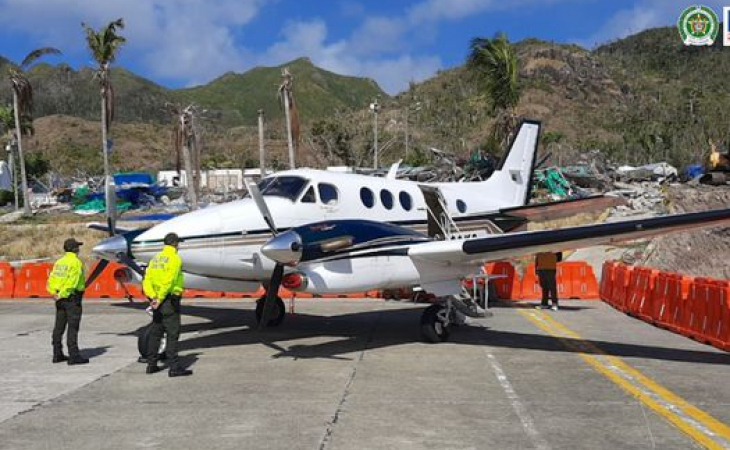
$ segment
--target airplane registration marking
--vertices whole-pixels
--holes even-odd
[[[704,447],[713,450],[730,450],[730,427],[712,416],[681,398],[617,357],[611,356],[546,314],[532,311],[528,312],[520,310],[518,312],[541,329],[559,340],[565,347],[575,351],[586,363],[664,418]]]

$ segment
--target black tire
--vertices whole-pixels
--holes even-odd
[[[138,351],[140,355],[144,358],[148,357],[149,343],[151,339],[152,322],[142,329],[138,337]],[[166,340],[164,335],[157,353],[163,354],[166,346]]]
[[[421,322],[421,331],[424,338],[427,342],[434,343],[439,343],[448,340],[450,332],[450,327],[444,324],[438,316],[445,308],[445,306],[438,304],[433,304],[425,309],[422,315]]]
[[[285,305],[281,298],[277,297],[274,306],[274,311],[270,313],[270,318],[268,322],[267,327],[276,327],[280,325],[283,321],[285,317],[286,313]],[[262,297],[257,300],[256,305],[255,314],[257,323],[260,323],[263,312],[264,301],[265,297]]]

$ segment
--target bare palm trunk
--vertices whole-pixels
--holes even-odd
[[[196,191],[194,185],[194,179],[192,175],[193,171],[193,166],[190,147],[189,142],[184,142],[182,147],[186,176],[186,183],[190,204],[191,210],[197,209],[198,205]]]
[[[263,178],[266,176],[265,161],[264,130],[264,113],[263,109],[258,109],[258,121],[259,143],[260,172],[260,177]]]
[[[27,183],[26,172],[22,142],[22,132],[20,119],[18,95],[14,90],[13,98],[14,104],[14,115],[15,121],[16,139],[19,157],[19,162],[21,178],[21,187],[23,194],[23,202],[24,200],[23,213],[24,216],[30,216],[32,213],[31,209]]]
[[[101,97],[101,118],[102,140],[102,145],[104,168],[104,184],[105,202],[108,218],[112,218],[116,214],[116,210],[113,211],[112,208],[116,209],[116,202],[111,199],[112,195],[116,195],[113,189],[110,172],[109,151],[108,147],[107,114],[106,93],[104,88],[102,88]]]
[[[290,169],[296,168],[294,152],[293,139],[291,125],[290,111],[289,108],[290,107],[289,100],[288,92],[285,88],[283,97],[284,99],[284,106],[286,122],[288,145],[289,155]]]

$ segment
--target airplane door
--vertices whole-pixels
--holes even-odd
[[[318,183],[317,187],[320,203],[320,207],[323,213],[324,218],[335,215],[339,212],[341,204],[339,196],[339,192],[335,186],[329,183]]]

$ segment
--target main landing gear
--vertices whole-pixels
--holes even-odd
[[[269,312],[269,319],[266,327],[278,327],[284,320],[286,311],[284,303],[281,298],[277,296],[274,304],[271,308],[274,310]],[[260,323],[263,312],[265,295],[257,299],[255,313],[257,323]]]
[[[428,342],[433,343],[443,342],[448,340],[450,333],[454,326],[463,325],[466,321],[466,317],[481,318],[492,314],[481,310],[475,301],[468,296],[456,296],[444,297],[437,299],[437,303],[432,304],[424,310],[421,319],[421,330],[423,338]]]

